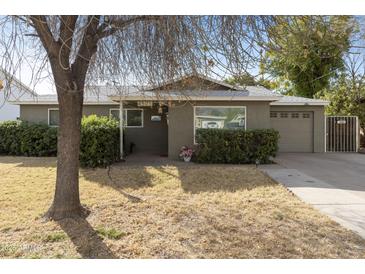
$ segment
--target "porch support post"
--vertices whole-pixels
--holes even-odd
[[[123,138],[123,123],[124,125],[123,116],[123,102],[121,98],[120,100],[119,114],[120,120],[119,124],[120,130],[120,159],[124,159],[124,155]]]

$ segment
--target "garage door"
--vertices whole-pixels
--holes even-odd
[[[280,135],[279,144],[279,152],[313,152],[313,112],[299,112],[277,111],[273,111],[270,113],[271,127],[279,131]]]

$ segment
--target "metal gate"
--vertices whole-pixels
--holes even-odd
[[[358,152],[359,134],[358,116],[327,116],[326,121],[326,151],[331,152]]]

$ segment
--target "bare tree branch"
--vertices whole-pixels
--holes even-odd
[[[79,16],[60,16],[60,27],[59,42],[61,43],[61,47],[59,53],[60,62],[65,69],[69,69],[70,54],[72,49],[72,45],[73,41],[75,28],[78,17]]]
[[[92,57],[97,51],[97,44],[99,39],[97,35],[97,30],[100,16],[89,16],[87,22],[79,49],[76,55],[75,63],[71,67],[73,76],[77,75],[80,76],[77,82],[75,82],[77,89],[84,86],[86,74],[90,62]]]
[[[30,20],[31,20],[38,35],[46,51],[50,58],[55,58],[58,54],[59,49],[60,45],[55,41],[52,34],[47,22],[46,16],[40,15],[38,16],[30,16]]]
[[[100,26],[98,30],[97,35],[100,39],[109,36],[113,35],[114,33],[123,29],[128,26],[138,22],[147,21],[158,20],[162,17],[160,16],[155,16],[149,15],[151,16],[145,15],[141,15],[143,16],[138,16],[127,19],[111,20],[104,21],[102,25]]]

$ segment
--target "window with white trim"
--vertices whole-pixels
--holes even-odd
[[[124,112],[124,122],[126,127],[143,127],[143,110],[141,109],[126,109]]]
[[[120,117],[120,110],[118,109],[110,109],[109,111],[110,117],[111,117],[119,121],[120,120],[119,115]]]
[[[124,109],[123,112],[123,118],[124,126],[127,127],[135,127],[133,128],[143,127],[143,109]],[[119,120],[119,109],[110,109],[110,116],[118,120]]]
[[[225,129],[246,129],[246,106],[196,106],[194,109],[194,134],[196,131],[196,129],[202,128]]]
[[[53,109],[48,109],[48,125],[51,126],[58,126],[59,124],[59,109],[57,108],[51,108]]]

